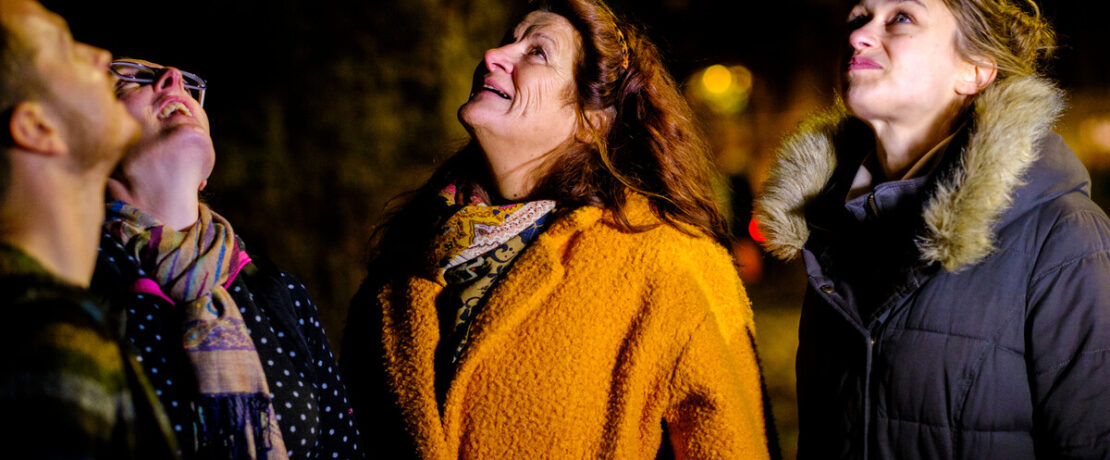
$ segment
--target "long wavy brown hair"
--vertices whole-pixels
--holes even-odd
[[[717,173],[707,143],[697,127],[693,113],[664,66],[658,49],[639,28],[621,20],[600,0],[545,0],[536,3],[536,9],[566,17],[582,39],[574,74],[579,130],[594,141],[578,143],[547,162],[527,200],[555,199],[562,214],[585,205],[609,209],[617,225],[630,232],[649,230],[630,223],[624,211],[629,192],[646,195],[654,213],[667,223],[684,232],[704,234],[723,243],[728,240],[726,221],[719,208],[713,186]],[[474,140],[449,158],[422,188],[408,194],[402,205],[393,209],[375,233],[369,279],[381,279],[378,275],[411,273],[422,260],[416,254],[430,242],[439,223],[429,204],[443,187],[452,182],[470,193],[483,194],[491,182],[481,148]],[[604,110],[613,115],[596,127],[585,116],[586,110]]]

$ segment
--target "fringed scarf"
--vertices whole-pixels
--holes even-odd
[[[195,371],[199,393],[196,403],[193,430],[196,434],[195,452],[202,458],[288,458],[272,404],[272,398],[260,360],[237,305],[225,288],[229,278],[247,256],[239,247],[230,223],[204,205],[200,205],[198,222],[181,232],[166,227],[153,216],[120,201],[109,203],[105,227],[139,262],[140,266],[171,298],[183,313],[183,347]]]
[[[470,327],[477,309],[495,283],[512,262],[543,229],[556,207],[555,201],[545,200],[497,206],[490,206],[474,196],[465,196],[452,184],[440,192],[447,217],[434,238],[430,252],[429,276],[446,287],[437,302],[440,311],[441,341],[436,354],[437,392],[442,403],[456,364],[461,358],[469,340]]]

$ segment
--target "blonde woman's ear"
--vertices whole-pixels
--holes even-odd
[[[965,68],[960,73],[957,83],[956,92],[961,95],[970,96],[977,94],[982,91],[994,81],[997,76],[997,65],[991,60],[980,62],[965,62]]]

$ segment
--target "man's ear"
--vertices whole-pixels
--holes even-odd
[[[957,80],[956,89],[957,94],[965,96],[971,96],[977,94],[983,90],[994,81],[997,75],[997,65],[992,59],[977,59],[972,62],[964,62],[964,70],[961,70]]]
[[[68,145],[60,132],[58,122],[47,115],[42,105],[36,102],[25,101],[18,104],[12,109],[8,127],[14,146],[23,150],[39,154],[51,156],[59,156],[68,154]]]

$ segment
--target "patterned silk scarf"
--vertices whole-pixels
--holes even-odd
[[[542,231],[556,207],[554,201],[544,200],[491,207],[477,198],[465,196],[452,184],[440,192],[447,218],[434,239],[430,253],[430,277],[446,287],[439,299],[441,341],[436,353],[437,389],[442,403],[455,366],[461,358],[469,340],[470,327],[477,309],[495,283],[515,258]]]
[[[195,371],[199,393],[194,430],[197,440],[196,452],[203,458],[288,458],[271,402],[272,398],[260,360],[237,305],[226,289],[229,278],[246,256],[239,246],[229,223],[205,205],[200,205],[198,222],[181,232],[167,227],[151,215],[120,201],[108,204],[105,227],[139,262],[142,271],[165,291],[183,313],[183,347]]]

